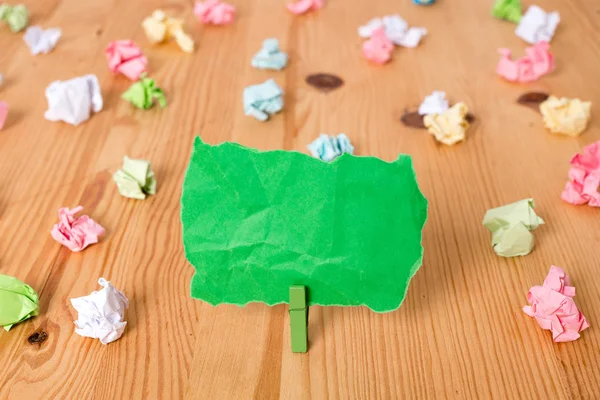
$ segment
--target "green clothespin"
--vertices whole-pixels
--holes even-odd
[[[292,285],[290,288],[290,296],[289,309],[291,333],[291,342],[292,352],[297,353],[307,353],[307,344],[308,308],[306,304],[306,287],[301,285]]]

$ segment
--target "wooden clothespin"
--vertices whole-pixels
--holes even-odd
[[[292,285],[290,288],[290,298],[289,305],[291,340],[292,353],[307,353],[307,342],[308,308],[306,304],[306,287],[301,285]]]

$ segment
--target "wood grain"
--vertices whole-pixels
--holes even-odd
[[[297,17],[286,11],[283,0],[230,1],[238,7],[238,20],[229,27],[202,27],[193,20],[191,1],[24,0],[32,13],[32,24],[63,29],[63,36],[52,54],[31,57],[20,36],[0,27],[0,68],[5,77],[0,98],[10,104],[10,117],[0,136],[0,272],[22,279],[40,293],[41,315],[0,334],[0,399],[268,399],[506,398],[600,399],[600,276],[599,272],[600,210],[564,204],[559,196],[567,177],[568,159],[587,144],[600,139],[600,90],[596,82],[600,65],[600,8],[596,0],[544,0],[541,7],[560,11],[562,20],[551,46],[557,60],[557,71],[530,85],[506,84],[494,75],[498,47],[510,47],[518,57],[526,45],[513,34],[514,25],[490,18],[491,1],[439,0],[433,7],[418,7],[408,1],[331,1],[319,12]],[[311,307],[309,327],[310,351],[303,355],[290,353],[287,307],[209,305],[189,298],[189,284],[193,271],[183,254],[179,216],[181,184],[195,134],[212,143],[231,140],[263,149],[294,149],[302,151],[319,133],[348,133],[359,154],[393,160],[400,152],[413,156],[421,189],[430,201],[430,216],[424,231],[425,263],[413,281],[403,306],[396,312],[381,315],[364,308]],[[592,325],[576,343],[557,344],[521,311],[529,287],[542,282],[551,264],[565,267],[577,289],[577,303]],[[98,276],[107,277],[131,299],[125,336],[108,346],[74,334],[75,313],[68,300],[96,289]],[[506,259],[495,256],[481,220],[486,209],[532,196],[546,224],[535,231],[536,249],[527,257]],[[167,109],[137,110],[118,98],[130,82],[110,74],[102,51],[110,40],[131,38],[144,48],[153,76],[167,93]],[[414,107],[433,90],[446,90],[452,102],[464,101],[477,118],[465,143],[451,147],[437,145],[427,132],[406,128],[398,121],[405,108]],[[44,90],[51,81],[87,74],[98,75],[105,100],[104,110],[79,127],[44,121]],[[370,18],[397,12],[412,24],[426,26],[430,33],[418,49],[396,49],[391,63],[380,68],[363,60],[356,28]],[[527,90],[592,100],[594,117],[587,132],[575,139],[546,133],[539,114],[514,102]],[[104,240],[80,253],[72,253],[49,237],[59,207],[80,205],[109,231]],[[159,186],[157,195],[143,202],[120,198],[111,177],[125,155],[152,160]],[[150,47],[140,27],[140,21],[158,7],[186,19],[186,26],[198,45],[193,55],[183,54],[173,44]],[[242,88],[272,77],[285,89],[285,111],[263,124],[243,115]],[[281,72],[258,71],[249,62],[265,37],[276,37],[290,56],[290,65]],[[305,76],[319,72],[337,74],[346,84],[326,95],[305,84]],[[50,335],[42,345],[27,343],[28,336],[41,328]]]

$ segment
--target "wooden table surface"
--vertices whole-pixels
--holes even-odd
[[[527,44],[513,34],[514,24],[490,17],[491,1],[441,0],[432,7],[418,7],[407,0],[355,1],[329,0],[322,10],[298,17],[286,11],[283,0],[232,1],[239,13],[233,26],[203,27],[194,20],[191,1],[27,1],[33,25],[62,28],[63,36],[49,55],[31,56],[20,35],[0,27],[0,72],[4,74],[0,98],[10,104],[10,116],[0,136],[0,273],[15,276],[31,285],[40,295],[41,314],[0,334],[0,399],[178,399],[233,399],[536,398],[600,398],[600,264],[599,259],[600,209],[565,204],[560,198],[572,154],[600,138],[600,9],[596,0],[543,0],[539,6],[560,12],[562,20],[551,46],[557,61],[556,71],[532,84],[518,85],[502,81],[494,74],[498,47],[509,47],[520,57]],[[287,307],[211,305],[190,298],[190,280],[195,269],[185,261],[179,220],[181,185],[195,135],[213,144],[229,140],[262,149],[303,150],[319,133],[347,133],[358,153],[393,160],[399,152],[413,156],[419,183],[431,206],[423,235],[424,261],[400,310],[380,315],[365,308],[311,307],[309,325],[310,348],[307,354],[291,354]],[[542,283],[552,263],[565,268],[577,290],[576,302],[592,325],[576,342],[558,344],[522,311],[530,286]],[[108,345],[74,334],[75,313],[68,300],[97,290],[97,278],[108,278],[131,299],[124,337]],[[533,197],[546,224],[535,231],[536,247],[529,256],[514,258],[496,257],[481,221],[486,209],[529,197]],[[405,128],[398,120],[405,107],[415,107],[433,90],[445,90],[452,102],[464,101],[477,118],[464,143],[449,147],[437,144],[426,131]],[[119,98],[131,82],[108,71],[103,50],[110,40],[132,38],[148,56],[151,74],[165,91],[169,105],[164,109],[138,110]],[[43,92],[50,82],[92,73],[98,75],[105,102],[104,110],[78,127],[43,119],[47,104]],[[373,17],[399,12],[410,24],[427,27],[429,34],[417,49],[396,48],[391,64],[372,66],[362,56],[357,27]],[[519,94],[534,90],[593,101],[591,127],[577,139],[546,132],[540,114],[514,103]],[[53,240],[49,234],[61,206],[79,206],[108,230],[101,242],[75,254]],[[158,194],[142,202],[121,197],[111,177],[125,155],[152,160],[158,182]],[[184,54],[173,44],[150,46],[139,23],[158,6],[174,16],[182,16],[198,47],[193,54]],[[285,110],[264,124],[243,115],[242,88],[273,77],[285,91]],[[281,72],[255,70],[249,63],[266,37],[276,37],[290,56],[289,66]],[[346,81],[343,87],[326,95],[305,84],[306,75],[318,72],[336,73]],[[26,338],[36,330],[46,330],[49,339],[41,345],[30,345]]]

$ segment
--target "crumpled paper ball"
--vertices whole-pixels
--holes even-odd
[[[436,140],[447,145],[452,145],[465,139],[465,134],[470,125],[466,119],[468,112],[466,104],[459,102],[442,114],[429,114],[424,117],[423,122],[431,134],[433,134]]]
[[[591,102],[585,102],[578,99],[559,98],[551,95],[547,100],[540,104],[540,112],[542,113],[545,126],[553,133],[562,134],[575,137],[581,134],[587,127],[590,118]]]

